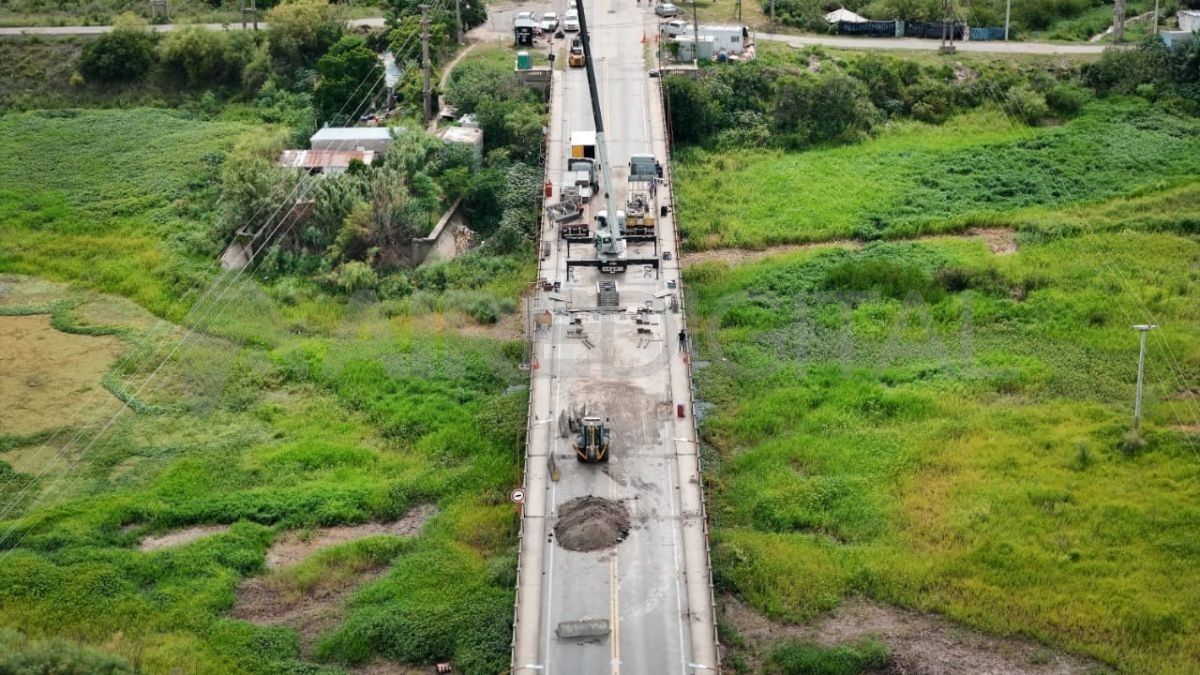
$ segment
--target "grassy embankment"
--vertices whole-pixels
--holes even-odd
[[[97,0],[72,6],[62,3],[50,3],[43,0],[9,0],[5,4],[5,11],[0,16],[0,27],[49,26],[91,26],[112,24],[116,17],[125,12],[133,12],[146,19],[150,19],[148,4],[134,0]],[[224,0],[215,6],[208,0],[173,0],[170,5],[172,23],[204,23],[241,24],[240,4],[233,0]],[[348,15],[351,19],[383,16],[384,10],[379,2],[345,2]],[[260,22],[265,15],[265,10],[260,10]],[[156,20],[160,23],[166,23],[161,16]]]
[[[686,214],[688,246],[697,250],[732,246],[754,248],[787,243],[804,243],[837,238],[902,238],[963,229],[972,225],[1019,224],[1036,213],[1024,209],[1099,200],[1187,183],[1200,173],[1200,121],[1130,101],[1092,104],[1083,114],[1059,127],[1029,128],[994,110],[963,115],[937,127],[914,122],[895,123],[879,138],[863,145],[793,153],[764,150],[718,153],[695,150],[682,154],[678,171],[680,208]]]
[[[853,594],[940,614],[992,633],[1025,635],[1136,672],[1188,673],[1200,665],[1200,605],[1197,425],[1200,408],[1184,385],[1200,378],[1200,338],[1197,147],[1188,137],[1197,123],[1131,104],[1096,106],[1063,128],[1023,130],[990,115],[972,115],[936,128],[908,124],[863,145],[749,160],[749,155],[690,155],[680,169],[685,234],[703,245],[819,241],[867,232],[891,237],[954,231],[972,223],[1020,227],[1017,254],[997,256],[979,239],[946,236],[905,243],[872,243],[860,251],[819,247],[736,268],[706,262],[688,270],[695,333],[706,366],[698,370],[699,397],[717,405],[702,427],[709,451],[716,582],[778,620],[804,622]],[[1128,437],[1138,348],[1129,324],[1148,320],[1163,325],[1150,342],[1145,433],[1140,443]]]
[[[237,122],[202,122],[171,111],[143,110],[13,114],[0,118],[0,146],[9,159],[0,173],[0,272],[40,275],[76,286],[63,304],[52,294],[24,295],[25,283],[8,279],[0,313],[44,311],[65,331],[114,334],[129,344],[130,355],[114,367],[115,389],[136,395],[136,409],[99,437],[86,433],[57,461],[50,461],[77,429],[20,436],[0,434],[0,538],[0,642],[31,652],[65,650],[38,639],[60,637],[81,641],[149,672],[316,672],[379,657],[418,664],[451,657],[468,672],[493,673],[504,668],[511,631],[515,517],[505,496],[516,475],[525,408],[520,344],[506,334],[456,330],[469,320],[453,309],[479,297],[515,299],[530,271],[512,259],[443,265],[421,278],[416,292],[405,298],[364,306],[329,297],[304,282],[262,287],[253,282],[234,292],[143,390],[146,376],[181,332],[119,318],[92,291],[128,296],[160,316],[180,321],[198,297],[185,292],[213,281],[210,233],[218,167],[238,136],[262,131]],[[422,502],[440,507],[422,535],[406,540],[383,537],[331,549],[298,570],[270,574],[271,582],[317,601],[365,570],[386,573],[328,608],[333,621],[305,650],[292,628],[259,626],[229,618],[239,581],[264,572],[264,552],[283,530],[396,518]],[[194,524],[233,524],[232,529],[201,542],[149,553],[137,550],[142,536]]]

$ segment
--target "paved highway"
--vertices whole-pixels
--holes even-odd
[[[533,372],[521,563],[514,647],[514,672],[582,675],[628,673],[663,675],[716,672],[711,586],[698,462],[691,415],[690,370],[677,338],[685,318],[670,302],[680,292],[674,224],[668,217],[660,224],[658,242],[630,244],[629,258],[662,259],[664,251],[672,254],[658,269],[639,265],[616,277],[622,311],[597,311],[596,283],[601,277],[594,268],[569,266],[568,262],[595,258],[590,244],[565,245],[549,223],[540,237],[548,254],[541,262],[540,276],[561,286],[560,292],[540,292],[530,313],[552,312],[551,326],[535,332],[536,367]],[[628,160],[632,153],[651,153],[666,164],[666,144],[657,81],[648,77],[642,31],[652,38],[657,23],[653,14],[627,0],[589,0],[586,9],[618,203],[623,209]],[[631,514],[632,528],[626,540],[610,549],[587,553],[568,551],[557,545],[552,534],[558,506],[586,494],[624,502]],[[573,68],[555,72],[547,162],[557,193],[572,130],[594,130],[585,71]],[[606,466],[576,463],[569,439],[561,437],[557,420],[561,410],[586,403],[611,422],[613,459]],[[608,619],[612,633],[600,638],[559,640],[554,631],[562,621]],[[551,456],[561,473],[559,481],[548,479]],[[649,307],[641,323],[626,307]],[[659,201],[669,204],[669,189],[659,188]],[[593,202],[592,211],[602,208],[602,194]],[[569,334],[581,329],[587,340]],[[685,417],[675,414],[682,403]]]

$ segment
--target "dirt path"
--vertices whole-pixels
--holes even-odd
[[[688,253],[682,256],[681,265],[685,268],[701,263],[718,262],[733,266],[758,262],[768,258],[785,255],[800,251],[839,248],[850,250],[858,250],[864,246],[863,242],[855,240],[834,240],[825,242],[779,245],[759,250],[739,248],[720,248]],[[992,253],[999,256],[1014,255],[1018,250],[1016,231],[1010,228],[972,228],[958,236],[965,238],[981,238]],[[898,241],[928,242],[955,236],[956,235],[932,235],[930,236]]]
[[[806,625],[791,625],[774,622],[733,596],[725,596],[722,601],[724,615],[745,642],[755,666],[776,646],[789,641],[802,641],[828,646],[851,643],[865,639],[874,639],[888,646],[892,654],[891,672],[919,675],[948,675],[961,673],[1073,675],[1108,671],[1095,662],[1048,648],[1028,639],[995,637],[960,626],[942,617],[895,608],[859,599],[847,600],[838,609]]]
[[[170,547],[183,545],[205,537],[223,533],[229,529],[229,525],[203,525],[191,527],[157,536],[151,536],[142,540],[139,546],[139,550],[146,552],[154,551]]]
[[[368,523],[357,525],[320,528],[309,532],[290,532],[283,535],[274,542],[266,554],[266,567],[271,570],[278,569],[298,563],[319,550],[369,536],[380,534],[389,534],[399,536],[412,536],[418,534],[427,522],[436,512],[436,506],[427,504],[415,507],[399,520],[389,523]]]

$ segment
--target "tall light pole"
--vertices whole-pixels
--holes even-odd
[[[1005,20],[1004,31],[1004,40],[1009,41],[1010,20],[1011,12],[1011,0],[1006,0]]]
[[[1147,333],[1151,330],[1157,328],[1157,325],[1151,324],[1132,325],[1133,329],[1139,331],[1140,336],[1140,348],[1138,362],[1138,369],[1136,387],[1135,405],[1133,425],[1133,429],[1136,434],[1139,431],[1142,408],[1142,403],[1144,380],[1144,368],[1147,337]]]

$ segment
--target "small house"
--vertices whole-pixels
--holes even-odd
[[[701,33],[698,43],[693,35],[686,35],[675,38],[678,46],[677,59],[683,62],[689,62],[694,60],[705,61],[713,61],[716,53],[713,37]]]
[[[347,170],[353,161],[358,161],[368,165],[372,163],[376,153],[370,150],[284,150],[276,162],[279,167],[297,169],[315,175],[341,173]]]
[[[734,25],[701,25],[698,32],[701,40],[708,38],[712,40],[714,54],[724,52],[730,55],[739,55],[744,52],[749,41],[749,31],[747,27]],[[704,51],[702,46],[701,53]]]
[[[368,150],[378,153],[386,153],[392,141],[392,133],[390,127],[324,127],[310,138],[310,145],[313,150],[326,150],[339,151],[358,150],[363,151]]]

